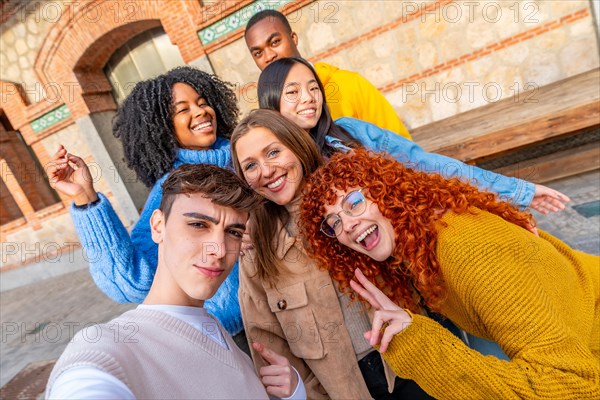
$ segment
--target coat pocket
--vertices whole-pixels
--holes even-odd
[[[320,359],[324,357],[325,353],[316,320],[311,307],[308,303],[308,298],[304,282],[300,282],[289,286],[281,288],[266,288],[269,306],[272,312],[276,315],[288,343],[291,351],[296,357],[304,359]]]

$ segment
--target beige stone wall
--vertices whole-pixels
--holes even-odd
[[[29,2],[24,8],[19,9],[14,17],[3,23],[0,30],[0,79],[21,84],[27,98],[32,104],[42,100],[45,95],[44,87],[40,83],[33,67],[39,50],[53,24],[57,22],[62,15],[69,12],[72,2],[66,2],[62,0],[54,0],[50,2],[36,1]]]
[[[34,70],[33,66],[39,51],[52,25],[58,21],[60,15],[68,12],[73,2],[57,1],[48,2],[32,1],[24,8],[19,10],[15,16],[1,25],[0,32],[0,79],[20,84],[28,101],[33,104],[42,100],[46,94]],[[22,228],[2,234],[3,252],[0,262],[0,268],[32,262],[51,260],[58,248],[71,246],[79,242],[70,216],[68,212],[63,212],[50,216],[42,221],[40,230],[35,230],[30,227]],[[92,165],[92,170],[96,172],[97,180],[95,184],[96,190],[110,194],[106,179],[114,179],[113,172],[105,167],[102,171],[91,155],[89,146],[77,125],[73,124],[52,135],[45,138],[40,141],[47,154],[55,154],[59,144],[64,144],[69,151],[80,156]],[[122,212],[117,202],[113,201],[117,213],[122,217]],[[12,252],[16,245],[17,252]]]
[[[415,86],[395,90],[386,94],[409,128],[414,128],[509,97],[526,89],[534,89],[584,72],[599,67],[598,44],[592,18],[588,17],[575,23],[558,28],[517,44],[495,51],[488,55],[450,70],[439,73],[417,82],[417,93],[413,94]],[[588,1],[547,1],[527,3],[540,8],[529,7],[530,18],[524,18],[522,13],[518,24],[514,22],[514,10],[502,8],[504,17],[499,23],[492,23],[482,18],[482,6],[474,8],[475,23],[446,24],[445,28],[433,34],[428,41],[418,40],[430,48],[427,52],[419,51],[420,70],[431,68],[431,64],[421,62],[425,53],[437,58],[436,65],[532,29],[539,25],[555,20],[589,5]],[[396,80],[407,77],[419,70],[405,72]],[[367,68],[365,75],[369,79],[373,78]],[[424,24],[418,24],[423,36]],[[452,92],[452,88],[460,88],[456,94]],[[427,94],[432,91],[440,92],[436,95]]]
[[[233,84],[238,97],[241,110],[243,115],[253,108],[258,108],[258,103],[256,95],[256,85],[260,72],[254,63],[246,46],[243,38],[242,38],[225,47],[222,48],[209,55],[209,59],[215,73],[223,79]]]
[[[289,16],[293,29],[299,34],[299,49],[304,57],[333,64],[341,68],[359,72],[376,86],[385,89],[384,93],[409,128],[415,128],[511,96],[524,90],[545,85],[599,67],[598,41],[589,0],[551,0],[546,1],[497,1],[447,2],[439,10],[426,13],[413,20],[409,17],[413,11],[433,2],[391,1],[321,1],[307,5]],[[208,55],[216,73],[242,87],[256,81],[259,73],[241,39]],[[529,32],[581,10],[587,10],[588,15],[574,22],[566,22],[545,32],[515,43],[503,44],[492,52],[444,71],[439,66],[486,47]],[[256,107],[254,91],[241,97],[242,110]],[[382,33],[376,31],[373,38],[361,42],[367,34],[394,21],[400,22],[395,27]],[[340,51],[335,48],[346,41],[350,42],[348,47]],[[404,81],[399,87],[385,90],[386,86]],[[426,77],[408,78],[420,74],[432,68]]]

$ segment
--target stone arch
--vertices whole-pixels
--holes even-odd
[[[96,1],[89,3],[76,3],[71,9],[67,10],[52,28],[36,58],[34,68],[42,84],[46,87],[54,87],[60,91],[59,95],[62,101],[67,104],[73,116],[77,117],[100,111],[114,110],[116,106],[111,95],[111,86],[103,73],[102,68],[114,51],[136,35],[144,31],[161,25],[160,16],[160,1],[130,1],[123,3],[108,1]]]
[[[148,192],[144,185],[137,181],[124,162],[121,144],[112,134],[112,121],[116,107],[112,94],[112,88],[102,69],[114,52],[135,36],[150,29],[162,26],[173,43],[195,31],[186,13],[181,10],[170,10],[166,14],[164,2],[149,0],[119,2],[104,0],[76,3],[62,15],[49,32],[35,60],[34,69],[43,87],[56,88],[60,93],[47,94],[46,98],[55,98],[54,105],[45,101],[37,106],[41,114],[56,107],[57,98],[68,107],[73,121],[78,125],[83,140],[87,142],[95,162],[102,166],[102,173],[114,177],[106,180],[115,199],[120,203],[128,225],[137,218],[137,212],[143,205]],[[167,2],[177,7],[184,7],[188,2]]]

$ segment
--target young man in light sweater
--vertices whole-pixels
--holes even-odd
[[[154,211],[150,221],[153,241],[158,244],[158,265],[151,289],[143,304],[107,323],[89,327],[77,333],[56,364],[51,374],[46,391],[47,398],[103,399],[108,398],[132,399],[137,398],[266,399],[270,396],[297,399],[306,398],[302,381],[287,359],[273,352],[260,343],[252,344],[269,365],[260,370],[260,379],[256,374],[251,360],[242,352],[216,320],[203,309],[204,301],[213,296],[232,268],[238,256],[249,213],[261,201],[247,185],[231,172],[209,164],[186,164],[173,171],[163,185],[163,195],[160,208]]]
[[[340,69],[334,66],[322,62],[314,63],[314,68],[325,89],[326,100],[333,120],[343,117],[350,117],[366,121],[410,139],[410,134],[396,114],[392,106],[380,92],[367,80],[358,73]],[[261,71],[269,64],[278,58],[297,57],[302,57],[297,47],[299,37],[292,30],[287,18],[279,11],[267,9],[259,12],[250,18],[247,24],[245,34],[245,41],[254,61]]]

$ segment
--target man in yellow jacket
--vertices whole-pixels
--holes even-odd
[[[315,70],[325,89],[325,95],[333,120],[344,116],[358,119],[369,122],[407,138],[411,139],[409,132],[396,114],[392,106],[378,90],[367,80],[358,73],[340,69],[334,66],[322,62],[314,63]],[[279,58],[294,57],[302,57],[297,49],[298,37],[283,14],[275,10],[263,10],[252,16],[246,27],[245,38],[247,46],[256,64],[261,71],[270,63]]]

